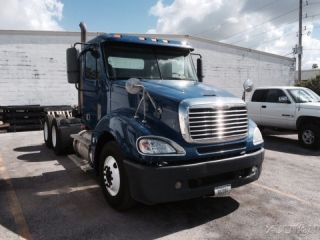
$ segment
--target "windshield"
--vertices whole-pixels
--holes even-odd
[[[136,45],[125,45],[108,44],[105,50],[109,76],[112,80],[135,78],[157,80],[161,79],[172,80],[188,80],[197,81],[197,76],[192,61],[189,50],[183,49],[155,48]]]
[[[288,89],[289,92],[291,96],[292,96],[296,103],[300,103],[315,102],[320,102],[320,98],[316,93],[311,90],[307,89],[300,89],[296,88],[298,89]]]

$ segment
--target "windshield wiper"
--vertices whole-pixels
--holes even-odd
[[[173,80],[186,80],[184,78],[172,77],[168,78],[164,78],[166,79]]]
[[[155,80],[159,80],[162,78],[156,78],[144,77],[130,76],[131,77],[125,76],[127,77],[110,77],[111,80],[127,80],[131,78],[136,78],[140,80],[149,79]]]

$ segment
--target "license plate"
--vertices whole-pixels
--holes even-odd
[[[214,188],[214,195],[215,197],[219,197],[228,196],[231,190],[231,184],[229,184],[220,186]]]

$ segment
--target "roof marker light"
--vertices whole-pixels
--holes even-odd
[[[144,37],[139,37],[139,40],[143,40],[142,41],[147,39]]]
[[[169,41],[165,39],[161,40],[165,43],[169,43]]]
[[[121,38],[121,34],[114,34],[113,37],[116,38]]]
[[[155,38],[151,38],[151,41],[156,42],[157,42],[157,39]]]

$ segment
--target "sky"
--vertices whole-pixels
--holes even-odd
[[[295,57],[291,50],[298,42],[298,0],[175,0],[138,0],[132,1],[114,0],[0,0],[1,5],[0,12],[0,29],[78,31],[78,25],[80,21],[85,21],[89,31],[96,32],[161,33],[186,34],[268,52],[290,57]],[[310,69],[313,63],[320,65],[320,0],[303,0],[303,69]]]

